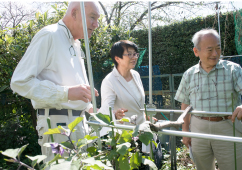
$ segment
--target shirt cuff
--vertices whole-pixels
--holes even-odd
[[[61,102],[68,102],[68,93],[69,87],[65,86],[61,86],[57,88],[57,92],[59,93]]]
[[[85,111],[89,113],[89,109],[93,107],[93,106],[89,101],[89,103],[86,108]]]

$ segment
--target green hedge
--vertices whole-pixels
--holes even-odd
[[[217,16],[209,16],[205,18],[200,18],[200,17],[190,20],[165,26],[159,26],[152,29],[152,61],[153,65],[159,65],[160,70],[162,74],[169,74],[182,73],[190,67],[198,63],[199,59],[194,55],[193,50],[193,44],[191,41],[193,35],[198,31],[204,28],[213,28],[218,30]],[[237,55],[234,39],[235,32],[234,29],[234,22],[233,13],[220,14],[220,21],[222,53],[223,56]],[[131,36],[137,39],[137,43],[140,47],[148,49],[148,30],[141,30],[137,31],[132,31]],[[150,53],[147,52],[144,57],[143,61],[141,65],[148,65],[149,63],[148,54]]]
[[[35,110],[33,109],[29,100],[12,93],[9,87],[11,76],[17,64],[25,52],[29,44],[36,32],[44,26],[52,23],[56,23],[64,15],[67,5],[63,7],[52,6],[57,14],[54,17],[48,18],[46,13],[36,15],[36,20],[28,22],[26,25],[19,26],[13,29],[4,30],[0,30],[0,113],[0,150],[4,150],[10,148],[17,148],[29,142],[29,146],[25,154],[32,155],[36,155],[40,153],[40,148],[37,142],[37,135],[35,131],[36,119]],[[213,27],[217,29],[217,18],[213,16],[205,18],[197,18],[192,20],[161,27],[156,27],[152,29],[152,43],[153,65],[157,64],[160,68],[161,74],[167,74],[182,73],[188,68],[197,63],[198,59],[194,55],[192,49],[191,36],[197,31],[206,27]],[[93,36],[90,40],[90,48],[91,54],[95,88],[100,92],[101,81],[112,69],[111,65],[103,65],[110,57],[109,50],[113,43],[121,39],[128,39],[132,40],[142,48],[148,48],[148,30],[133,31],[130,39],[128,32],[124,31],[124,28],[114,27],[110,27],[100,24],[100,28],[96,30]],[[221,15],[220,19],[221,23],[222,43],[222,49],[225,55],[237,55],[234,43],[234,30],[233,15],[229,13]],[[16,169],[16,167],[10,167],[3,159],[3,157],[0,153],[0,167],[11,169]],[[148,65],[148,52],[146,52],[143,61],[142,65]],[[100,96],[97,100],[97,106],[100,107]],[[225,39],[225,47],[224,46]]]

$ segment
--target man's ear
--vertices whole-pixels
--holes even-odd
[[[74,7],[71,12],[71,15],[74,20],[76,20],[77,11]]]
[[[199,52],[198,54],[199,50],[195,47],[194,46],[193,50],[196,57],[199,57]]]

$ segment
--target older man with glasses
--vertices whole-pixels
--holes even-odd
[[[184,74],[176,94],[175,99],[182,103],[181,106],[181,110],[185,110],[188,105],[192,105],[194,109],[199,111],[220,112],[231,112],[235,109],[232,116],[221,116],[200,114],[186,115],[182,129],[184,131],[188,131],[200,133],[233,136],[233,127],[232,122],[235,122],[236,130],[236,137],[242,137],[242,126],[241,122],[242,112],[241,100],[242,88],[242,70],[239,64],[224,60],[220,60],[221,49],[220,48],[220,38],[216,30],[210,29],[203,29],[194,34],[192,40],[194,44],[194,48],[193,49],[195,56],[201,58],[198,64],[188,69]],[[202,139],[183,137],[183,142],[187,147],[191,147],[194,161],[198,170],[215,170],[215,157],[216,159],[220,170],[230,170],[235,169],[234,158],[234,144],[230,142],[217,141],[206,139]],[[237,169],[242,169],[242,144],[237,142]],[[233,93],[233,101],[232,103],[231,93]]]
[[[65,127],[79,116],[85,117],[84,112],[93,112],[91,101],[91,92],[88,80],[86,75],[86,71],[83,60],[84,56],[79,39],[84,39],[80,2],[70,2],[65,15],[58,23],[51,25],[45,27],[38,32],[32,40],[26,52],[16,68],[12,77],[11,84],[12,90],[20,95],[30,99],[34,108],[38,110],[38,120],[36,129],[38,130],[39,136],[39,143],[41,146],[42,154],[47,155],[47,160],[51,160],[54,156],[49,148],[44,147],[43,144],[50,141],[50,135],[43,135],[44,132],[48,131],[47,117],[50,117],[51,121],[51,127],[55,128],[59,125]],[[100,16],[97,5],[93,2],[85,2],[85,9],[88,37],[90,38],[92,33],[98,26],[98,19]],[[72,140],[78,141],[78,139],[83,138],[87,132],[87,125],[84,123],[80,123],[76,128],[76,132],[72,134]],[[54,135],[55,142],[62,142],[67,140],[66,136],[62,135]],[[98,93],[95,89],[95,95],[98,96]]]

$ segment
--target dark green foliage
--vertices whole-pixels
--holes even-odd
[[[215,16],[209,16],[205,18],[200,18],[200,17],[190,20],[166,26],[159,26],[152,29],[152,61],[153,65],[159,65],[160,70],[161,74],[169,74],[182,73],[190,67],[198,63],[199,59],[194,55],[193,50],[193,44],[191,41],[193,35],[198,31],[204,28],[213,28],[218,31],[217,15]],[[237,54],[234,42],[234,35],[235,33],[234,28],[234,24],[233,13],[228,13],[224,14],[220,14],[220,25],[221,39],[222,55],[226,56],[237,55]],[[148,30],[141,30],[137,31],[133,31],[131,36],[137,39],[136,43],[137,42],[140,47],[148,49]],[[141,65],[149,65],[148,52],[147,52],[144,57],[143,61]]]
[[[24,151],[24,155],[36,155],[41,154],[40,146],[38,144],[38,138],[37,133],[35,129],[36,125],[36,112],[33,108],[29,100],[18,95],[13,93],[13,92],[10,88],[10,83],[13,72],[19,61],[24,54],[32,39],[35,34],[42,28],[46,25],[57,22],[63,15],[65,7],[57,10],[55,17],[47,18],[47,12],[43,14],[37,13],[36,16],[36,20],[30,21],[26,24],[19,25],[14,28],[9,28],[6,30],[0,30],[0,150],[12,149],[21,147],[22,145],[29,144],[29,147]],[[16,170],[17,169],[15,164],[10,164],[5,161],[3,156],[4,155],[0,154],[0,168]],[[23,156],[22,160],[25,164],[29,160]]]
[[[24,155],[36,155],[40,154],[40,148],[37,142],[38,138],[35,130],[36,122],[36,112],[32,107],[30,101],[12,92],[10,88],[10,83],[11,77],[16,66],[28,47],[35,33],[45,26],[55,23],[62,18],[66,10],[67,4],[60,6],[53,5],[54,10],[55,9],[53,17],[47,17],[47,13],[42,14],[36,13],[36,19],[25,24],[6,30],[0,30],[0,150],[5,150],[11,148],[17,148],[28,143],[30,144],[26,149]],[[169,74],[182,73],[190,67],[198,63],[198,58],[195,57],[192,50],[193,46],[191,39],[195,32],[203,28],[212,27],[218,30],[217,16],[211,16],[204,18],[196,18],[192,20],[161,27],[156,27],[152,29],[152,43],[153,65],[159,65],[161,74]],[[100,92],[100,88],[102,80],[111,70],[113,66],[110,64],[103,64],[111,59],[109,51],[114,42],[123,39],[128,39],[134,41],[141,48],[148,48],[148,30],[133,31],[131,36],[136,38],[129,38],[128,32],[124,28],[112,26],[105,26],[102,22],[90,40],[90,54],[91,54],[95,88]],[[225,56],[237,54],[234,42],[234,19],[232,13],[220,14],[220,21],[222,41],[222,54]],[[0,153],[0,167],[7,169],[16,169],[16,167],[12,167],[5,162],[2,155]],[[148,56],[149,52],[147,51],[143,59],[141,66],[148,65],[149,61]],[[162,83],[162,89],[169,89],[168,83]],[[97,99],[97,106],[100,107],[101,101],[100,95]],[[175,82],[175,89],[180,84]],[[82,49],[85,51],[84,43],[82,43]],[[181,78],[176,78],[179,83]]]

